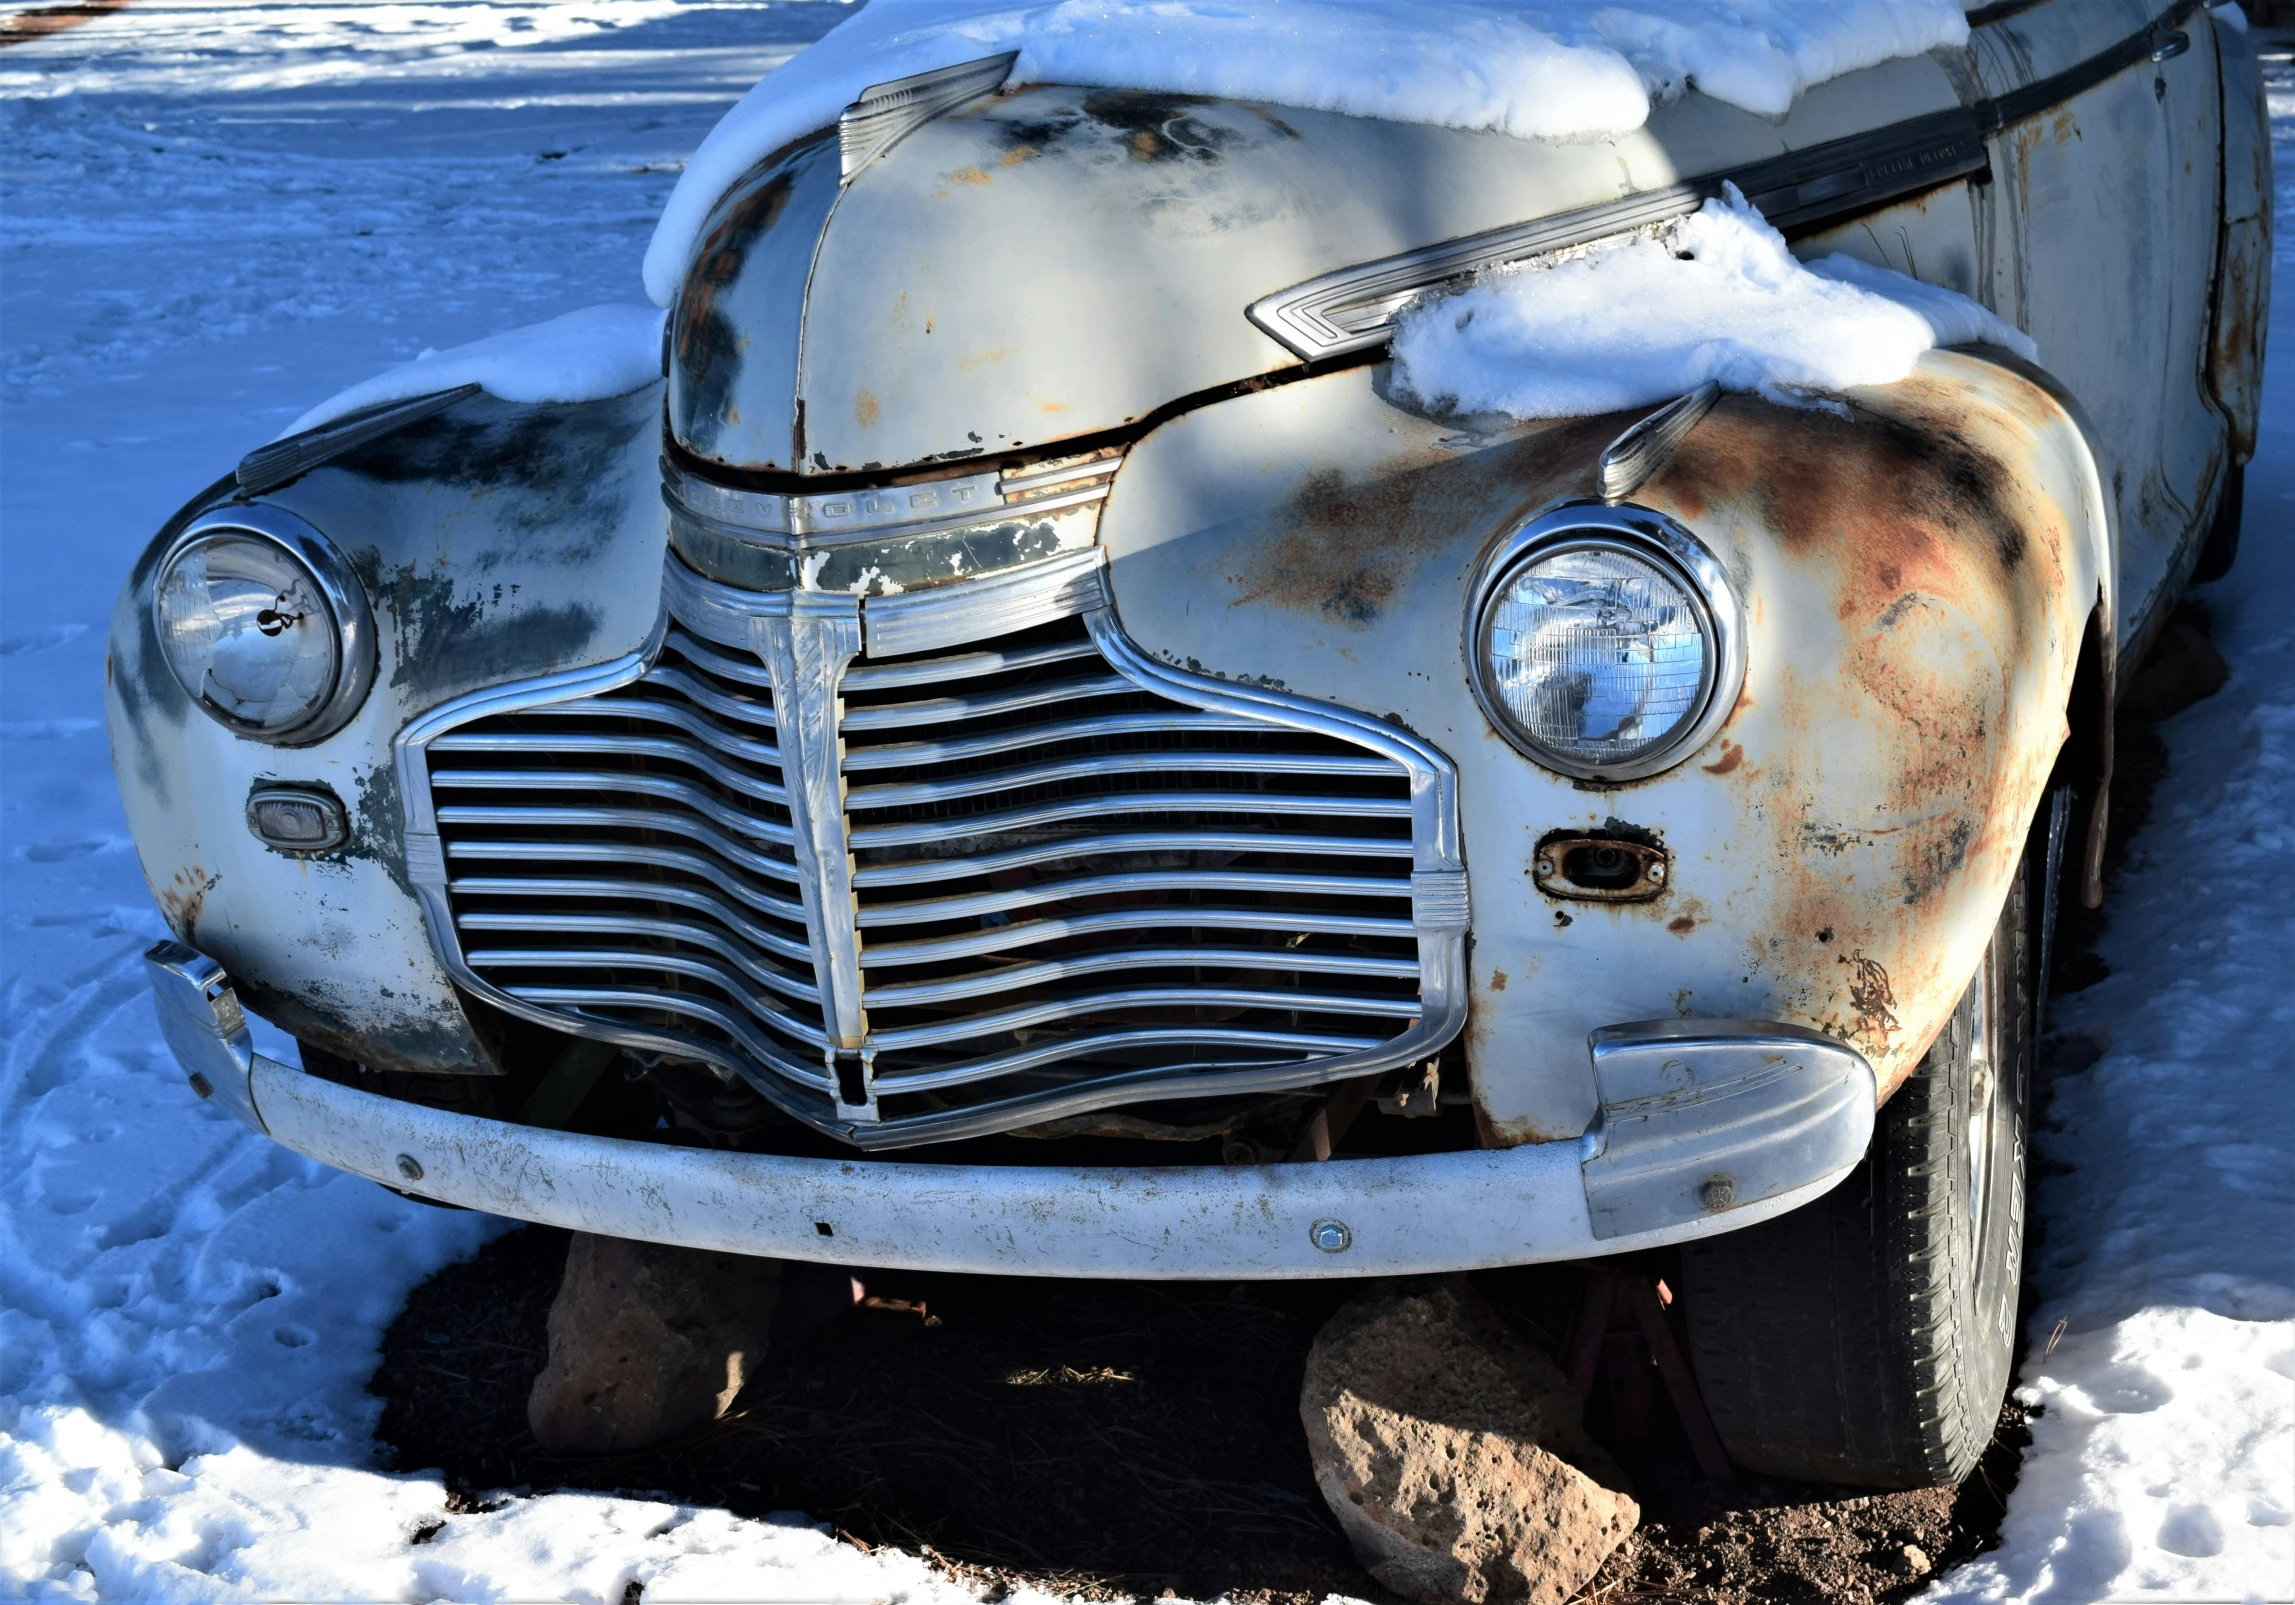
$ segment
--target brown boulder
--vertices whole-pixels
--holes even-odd
[[[1420,1601],[1519,1601],[1559,1605],[1579,1589],[1638,1524],[1639,1510],[1618,1467],[1583,1433],[1581,1400],[1551,1359],[1511,1332],[1460,1278],[1357,1297],[1326,1323],[1308,1357],[1300,1407],[1319,1487],[1368,1571],[1394,1592]]]
[[[575,1233],[570,1243],[564,1276],[548,1317],[548,1358],[529,1395],[528,1421],[539,1445],[553,1453],[594,1454],[640,1448],[722,1416],[764,1357],[785,1272],[784,1262]]]

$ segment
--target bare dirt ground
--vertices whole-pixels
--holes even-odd
[[[920,1274],[869,1274],[869,1302],[794,1346],[777,1349],[726,1420],[675,1444],[624,1457],[572,1460],[543,1454],[526,1428],[523,1403],[545,1353],[545,1319],[565,1253],[565,1233],[529,1227],[422,1285],[391,1330],[371,1390],[386,1402],[380,1434],[402,1468],[442,1467],[459,1508],[556,1487],[641,1492],[758,1515],[799,1509],[862,1548],[891,1544],[919,1552],[996,1598],[1023,1583],[1096,1598],[1224,1595],[1240,1605],[1386,1595],[1353,1558],[1314,1488],[1296,1408],[1303,1360],[1318,1327],[1356,1285],[1083,1283]],[[1702,1479],[1643,1350],[1637,1364],[1608,1363],[1589,1407],[1589,1427],[1635,1477],[1644,1523],[1580,1596],[1587,1601],[1672,1600],[1707,1605],[1904,1600],[1939,1572],[1992,1547],[2027,1437],[2023,1408],[2010,1400],[1979,1470],[1959,1487],[1889,1493],[1746,1478]],[[2113,836],[2124,843],[2141,823],[2166,756],[2150,722],[2213,688],[2202,665],[2195,685],[2188,660],[2152,677],[2120,721]],[[1559,1348],[1583,1274],[1564,1266],[1481,1273],[1474,1283],[1532,1342]],[[2093,945],[2107,918],[2068,901],[2051,980],[2058,993],[2092,984],[2106,973]],[[2093,1060],[2091,1043],[2045,1038],[2039,1064],[2034,1174],[2045,1186],[2047,1080]],[[2176,617],[2204,638],[2205,611],[2187,603]]]

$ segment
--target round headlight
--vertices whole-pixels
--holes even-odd
[[[373,678],[374,631],[364,594],[344,560],[314,527],[273,507],[248,507],[210,514],[195,522],[176,540],[159,569],[154,597],[154,625],[163,654],[181,685],[211,716],[235,731],[269,742],[303,744],[331,735],[355,712]]]
[[[1618,781],[1648,777],[1685,759],[1711,735],[1734,704],[1744,665],[1734,592],[1718,562],[1680,525],[1646,509],[1586,504],[1555,509],[1515,533],[1485,565],[1469,625],[1474,687],[1487,715],[1514,746],[1547,767],[1576,778]]]

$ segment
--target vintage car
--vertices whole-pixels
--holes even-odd
[[[2116,687],[2186,583],[2229,565],[2256,427],[2272,190],[2258,67],[2239,15],[2181,0],[2006,0],[1972,10],[1970,42],[1843,75],[1770,119],[1688,92],[1621,137],[1551,142],[1201,97],[1006,81],[1008,56],[885,85],[749,170],[716,201],[668,318],[660,380],[600,401],[517,404],[466,385],[371,407],[255,451],[162,528],[130,575],[111,632],[108,705],[119,781],[147,877],[176,937],[149,958],[163,1023],[196,1091],[293,1150],[423,1198],[602,1234],[855,1266],[1127,1278],[1373,1277],[1667,1251],[1711,1418],[1743,1467],[1886,1487],[1960,1477],[1990,1439],[2017,1335],[2028,1066],[2058,900],[2098,900]],[[1971,296],[2035,338],[2039,365],[1990,347],[1931,350],[1908,378],[1813,406],[1708,391],[1626,414],[1533,422],[1443,415],[1396,387],[1387,344],[1401,310],[1502,266],[1687,213],[1731,182],[1808,257],[1837,251]],[[243,1009],[300,1040],[299,1067],[255,1052]]]

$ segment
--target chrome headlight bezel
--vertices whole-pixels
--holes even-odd
[[[186,694],[205,714],[236,735],[273,745],[305,747],[335,734],[355,715],[371,689],[377,671],[376,629],[365,591],[345,558],[317,529],[296,515],[270,505],[219,508],[192,521],[169,545],[153,572],[149,612],[155,647]],[[334,635],[337,656],[330,684],[293,723],[270,727],[240,717],[210,698],[202,687],[188,683],[167,647],[167,626],[162,610],[170,578],[189,552],[226,538],[270,544],[305,573],[324,606]]]
[[[1617,783],[1646,779],[1675,767],[1700,750],[1725,721],[1737,702],[1745,672],[1745,630],[1737,591],[1720,561],[1680,523],[1650,508],[1574,501],[1551,508],[1517,528],[1487,553],[1476,575],[1466,619],[1465,654],[1472,693],[1493,728],[1518,751],[1547,769],[1576,780]],[[1660,743],[1624,761],[1592,762],[1545,744],[1522,727],[1491,683],[1491,640],[1498,604],[1510,593],[1515,577],[1529,565],[1570,549],[1610,550],[1651,564],[1677,583],[1693,604],[1705,648],[1700,685],[1692,710]]]

